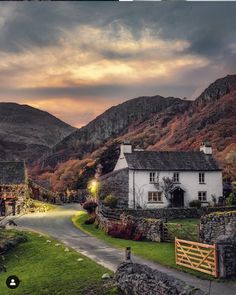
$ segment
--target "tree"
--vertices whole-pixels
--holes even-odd
[[[156,185],[157,189],[161,189],[162,190],[164,195],[168,202],[169,201],[171,205],[172,203],[172,196],[170,194],[171,191],[174,187],[174,182],[172,178],[167,177],[163,177],[162,180],[162,182],[160,183],[155,184],[155,187]]]

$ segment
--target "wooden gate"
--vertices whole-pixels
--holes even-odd
[[[215,244],[211,245],[184,240],[179,239],[175,239],[175,248],[176,264],[183,266],[202,272],[218,277],[218,262],[217,249]]]

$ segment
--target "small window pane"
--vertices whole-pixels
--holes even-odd
[[[198,200],[202,202],[206,202],[207,200],[207,192],[205,191],[199,191],[198,194]]]
[[[203,173],[199,173],[199,183],[205,183],[205,174]]]
[[[148,192],[148,202],[163,202],[162,196],[162,192]]]
[[[178,183],[179,181],[179,173],[177,172],[175,172],[173,176],[173,181]]]

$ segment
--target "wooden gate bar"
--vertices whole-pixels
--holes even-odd
[[[218,262],[217,247],[215,244],[211,245],[190,241],[175,238],[175,250],[176,264],[183,266],[202,272],[218,277]]]

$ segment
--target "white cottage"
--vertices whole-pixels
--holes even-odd
[[[212,149],[209,143],[203,143],[200,148],[200,151],[146,151],[138,149],[133,149],[130,143],[125,143],[120,145],[120,156],[113,171],[128,169],[128,204],[129,208],[135,208],[139,206],[147,208],[159,208],[168,206],[168,201],[160,187],[164,177],[174,180],[174,186],[169,193],[172,197],[172,205],[175,207],[181,207],[188,206],[190,201],[195,200],[200,200],[203,206],[212,202],[212,196],[215,196],[217,200],[223,194],[222,179],[222,172],[212,155]]]

